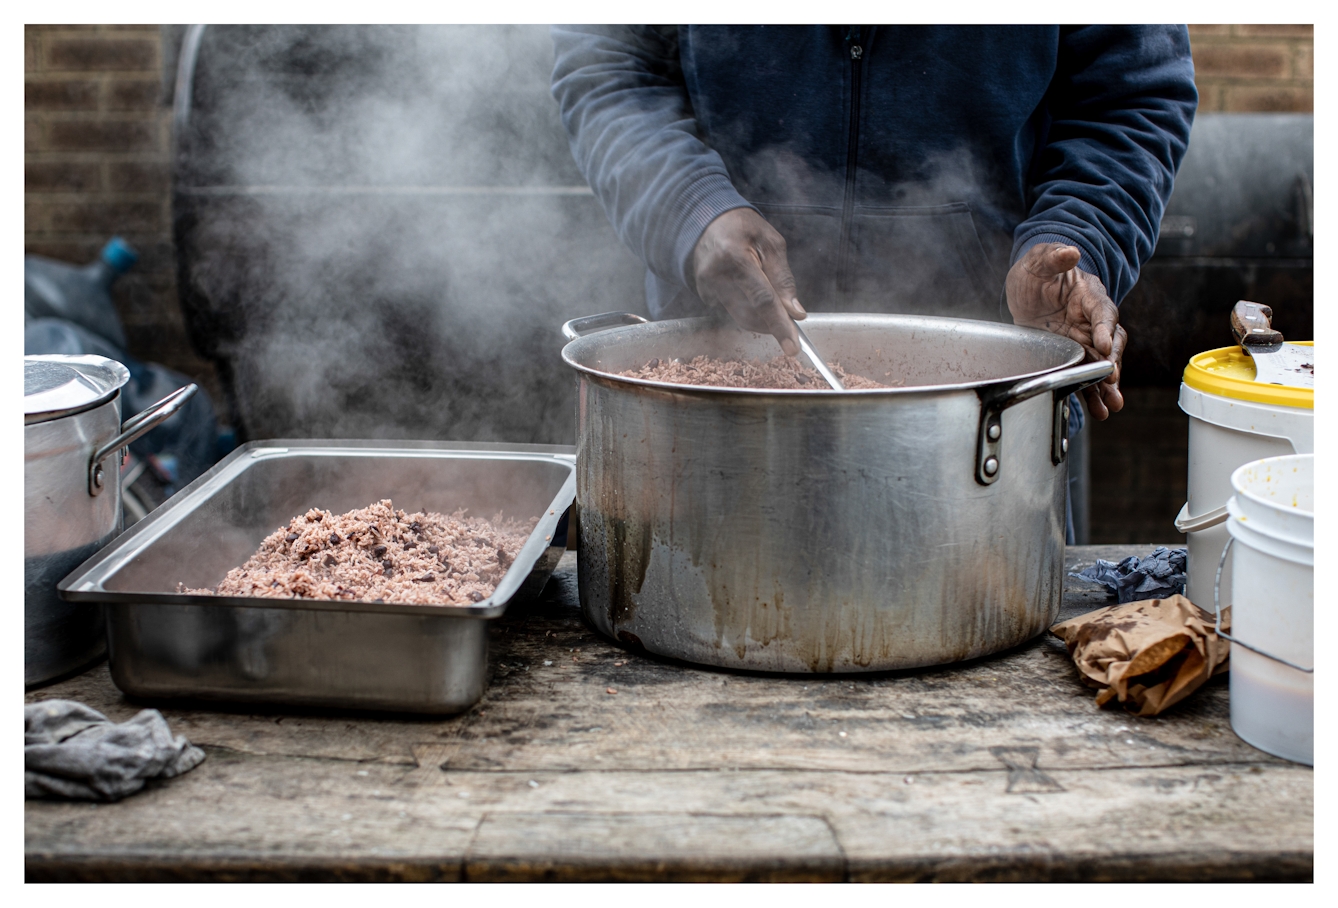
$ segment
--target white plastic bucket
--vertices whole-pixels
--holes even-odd
[[[1301,669],[1313,669],[1313,568],[1314,454],[1268,458],[1241,466],[1230,476],[1235,495],[1229,500],[1226,527],[1232,542],[1226,561],[1232,562],[1230,590],[1232,648],[1230,655],[1230,711],[1233,730],[1245,741],[1262,750],[1293,761],[1313,765],[1313,673]],[[1223,581],[1220,591],[1223,601],[1228,588]]]
[[[1206,609],[1211,604],[1218,563],[1228,540],[1226,503],[1233,493],[1230,477],[1239,466],[1256,460],[1285,455],[1314,453],[1313,394],[1309,389],[1286,389],[1254,383],[1250,360],[1237,347],[1208,351],[1193,358],[1186,370],[1179,397],[1179,407],[1190,417],[1187,501],[1175,522],[1176,530],[1187,534],[1188,564],[1186,597]],[[1223,572],[1222,590],[1230,590],[1231,564]]]

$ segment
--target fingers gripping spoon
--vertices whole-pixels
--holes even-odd
[[[817,351],[800,325],[795,321],[795,326],[799,345],[802,351],[814,367],[833,390],[844,391],[844,386]]]
[[[1285,343],[1283,335],[1271,327],[1272,309],[1267,306],[1243,300],[1236,303],[1231,314],[1232,333],[1243,351],[1252,358],[1256,371],[1256,382],[1296,387],[1314,388],[1314,347]]]

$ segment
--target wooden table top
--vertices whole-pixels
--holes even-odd
[[[1252,880],[1311,880],[1313,873],[1313,771],[1255,750],[1231,732],[1226,678],[1216,679],[1166,716],[1144,719],[1094,704],[1059,640],[1048,634],[1003,654],[945,667],[871,676],[807,677],[732,674],[629,653],[589,629],[579,617],[573,556],[569,552],[539,604],[510,612],[493,626],[489,686],[482,701],[463,715],[444,719],[161,705],[172,728],[209,753],[199,768],[113,804],[25,802],[25,861],[28,880]],[[75,678],[27,694],[27,700],[75,698],[122,722],[144,707],[121,696],[103,664]],[[1069,548],[1068,569],[1150,551],[1150,546]],[[1103,593],[1074,580],[1062,607],[1066,618],[1107,604]]]

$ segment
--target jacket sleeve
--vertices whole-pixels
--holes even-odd
[[[705,228],[716,216],[730,209],[752,206],[735,190],[721,157],[701,140],[679,62],[676,27],[630,26],[552,27],[555,61],[551,90],[558,104],[574,158],[621,240],[660,278],[692,288],[689,271],[693,249]]]
[[[1089,26],[1062,29],[1056,74],[1047,94],[1048,130],[1038,148],[1029,180],[1028,215],[1014,233],[1013,263],[1038,242],[1062,242],[1078,246],[1083,254],[1078,267],[1098,276],[1117,305],[1130,290],[1156,244],[1161,218],[1172,190],[1174,176],[1186,150],[1198,98],[1186,26]]]

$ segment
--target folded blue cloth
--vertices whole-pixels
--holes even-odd
[[[1158,546],[1148,557],[1129,556],[1117,564],[1100,559],[1092,566],[1080,572],[1070,572],[1070,576],[1105,586],[1109,595],[1117,597],[1118,603],[1165,598],[1178,593],[1183,594],[1186,582],[1187,552],[1185,548],[1170,549]]]

